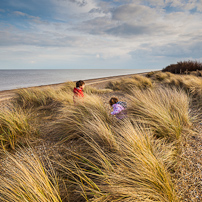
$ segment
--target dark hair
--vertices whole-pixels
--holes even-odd
[[[84,81],[80,80],[76,82],[76,87],[81,87],[84,83],[85,85]]]
[[[117,103],[118,102],[118,98],[114,97],[112,97],[109,102],[110,105],[112,106],[112,105]]]

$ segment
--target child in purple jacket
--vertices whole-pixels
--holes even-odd
[[[109,102],[109,103],[113,108],[113,112],[111,112],[112,115],[116,115],[116,118],[121,119],[125,118],[126,116],[126,110],[127,106],[125,102],[121,102],[117,100],[119,99],[115,97],[112,97]]]

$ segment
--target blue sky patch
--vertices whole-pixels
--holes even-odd
[[[126,68],[162,68],[178,60],[194,59],[197,60],[202,60],[201,38],[202,34],[201,28],[202,10],[202,6],[199,1],[186,0],[160,1],[153,1],[147,0],[141,1],[97,0],[1,0],[0,9],[0,62],[5,65],[0,67],[1,69],[20,68],[28,69],[33,67],[33,62],[35,68],[47,67],[55,63],[55,68],[74,68],[78,67],[87,68],[106,68],[113,64],[113,67]],[[20,54],[26,52],[30,54]]]

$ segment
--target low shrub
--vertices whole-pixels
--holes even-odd
[[[202,63],[196,61],[192,61],[188,60],[190,61],[181,61],[176,63],[178,64],[172,64],[163,69],[162,71],[165,72],[177,73],[177,74],[181,73],[185,73],[187,71],[191,71],[202,70]]]

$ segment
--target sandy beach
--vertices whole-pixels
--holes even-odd
[[[117,76],[104,77],[102,78],[92,79],[84,80],[86,84],[87,85],[91,85],[99,89],[102,88],[104,88],[107,83],[107,82],[118,79],[124,78],[128,78],[135,75],[143,75],[147,73],[138,73],[136,74],[123,75]],[[12,98],[15,94],[15,92],[19,89],[14,89],[12,90],[8,90],[0,91],[0,102],[3,102]],[[52,87],[50,88],[58,89],[64,86],[64,83],[57,83],[59,84],[42,85],[43,86],[28,87],[28,89],[37,88],[35,87],[42,89],[46,89]]]

